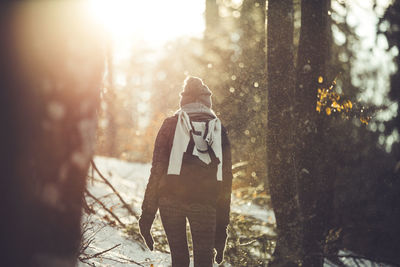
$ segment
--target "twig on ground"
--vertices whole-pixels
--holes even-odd
[[[144,265],[140,263],[130,259],[118,256],[119,259],[127,261],[127,262],[135,264],[139,266],[143,266],[144,267]]]
[[[104,225],[95,229],[95,227],[90,225],[91,223],[91,214],[86,217],[86,219],[82,224],[81,239],[81,243],[79,251],[79,255],[83,255],[87,254],[85,252],[86,250],[91,244],[94,240],[97,233],[101,231],[104,227]]]
[[[94,263],[89,262],[85,261],[80,261],[90,266],[95,267],[96,267],[96,264]]]
[[[96,212],[93,210],[94,209],[89,206],[85,197],[83,197],[83,208],[86,214],[93,214]]]
[[[98,179],[92,176],[88,175],[87,176],[91,181],[95,182],[104,183],[104,181],[100,179]]]
[[[110,248],[94,254],[92,255],[87,256],[85,257],[81,257],[80,260],[83,261],[90,259],[96,258],[112,250],[121,245],[122,244],[118,244]]]
[[[103,180],[112,190],[117,196],[121,202],[122,202],[124,207],[128,210],[128,212],[138,220],[139,218],[139,217],[125,201],[119,193],[105,177],[99,170],[94,162],[94,160],[91,160],[92,167],[93,171],[94,169]]]
[[[85,221],[82,226],[81,238],[81,242],[79,252],[80,255],[84,254],[86,250],[89,246],[94,240],[94,237],[97,232],[88,237],[86,235],[88,232],[93,230],[93,227],[89,227],[89,222],[87,221]]]
[[[102,208],[108,212],[119,224],[125,228],[126,228],[126,226],[113,212],[109,209],[97,198],[93,195],[92,195],[86,188],[85,193],[101,206],[102,206]]]

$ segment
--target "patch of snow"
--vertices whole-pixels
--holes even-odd
[[[243,215],[250,216],[256,219],[266,222],[270,224],[275,224],[276,220],[275,221],[275,216],[273,211],[265,207],[261,207],[251,202],[250,202],[243,204],[237,204],[236,197],[232,196],[232,203],[231,210],[234,212],[239,213]]]

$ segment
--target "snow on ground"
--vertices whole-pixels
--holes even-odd
[[[128,236],[120,226],[110,226],[103,217],[106,216],[112,220],[114,219],[107,212],[95,205],[96,209],[96,214],[84,216],[83,221],[89,220],[92,231],[98,231],[95,236],[87,252],[93,254],[103,251],[119,244],[119,246],[102,255],[100,259],[96,258],[87,261],[97,266],[143,266],[166,267],[170,265],[170,254],[157,251],[150,251],[139,242]],[[141,205],[150,172],[151,164],[131,163],[126,162],[116,159],[96,156],[94,160],[96,165],[100,171],[120,194],[125,201],[129,204],[137,214],[141,214]],[[94,176],[94,181],[89,181],[88,186],[88,191],[99,199],[119,217],[124,224],[128,225],[137,223],[137,219],[129,214],[109,187],[103,183],[98,175],[89,170],[89,176]],[[89,196],[87,199],[88,203],[95,203]],[[89,266],[80,262],[79,267]]]
[[[101,209],[96,209],[96,214],[90,216],[86,215],[83,220],[89,219],[94,231],[98,231],[88,251],[91,254],[101,252],[114,246],[120,244],[118,247],[104,254],[102,259],[93,259],[89,262],[95,263],[95,266],[149,266],[152,264],[157,267],[168,267],[170,255],[156,251],[152,252],[144,248],[142,244],[131,238],[119,227],[111,226],[103,219],[106,215],[112,220],[111,216]],[[95,163],[100,171],[120,194],[125,201],[130,205],[137,214],[140,214],[140,207],[143,197],[145,188],[150,171],[150,164],[130,163],[111,158],[99,157],[95,157]],[[136,218],[129,215],[127,211],[123,208],[118,198],[113,194],[111,189],[107,185],[100,181],[99,176],[95,174],[95,181],[88,183],[88,191],[103,202],[109,208],[127,225],[137,223]],[[79,267],[88,266],[80,262]],[[88,203],[93,203],[92,199],[88,198]],[[88,175],[92,175],[91,169]],[[140,264],[136,264],[130,261],[134,261]]]
[[[112,226],[107,222],[107,218],[113,220],[109,214],[96,206],[96,214],[84,216],[83,222],[87,221],[92,228],[90,232],[96,232],[93,240],[86,252],[90,254],[94,254],[111,248],[117,245],[119,246],[103,254],[101,258],[94,258],[87,261],[92,266],[99,266],[103,267],[110,266],[143,266],[150,267],[152,263],[154,267],[166,267],[170,265],[170,254],[157,251],[150,251],[143,246],[143,244],[128,236],[120,226]],[[140,215],[141,209],[140,209],[150,171],[150,164],[132,163],[125,162],[117,159],[97,156],[94,160],[100,171],[109,181],[136,213]],[[124,224],[128,225],[137,223],[137,219],[129,214],[109,187],[103,182],[97,174],[94,174],[94,178],[88,185],[88,191],[99,199],[119,217]],[[231,211],[253,217],[270,224],[275,223],[275,219],[273,211],[259,206],[250,202],[244,204],[233,196]],[[388,266],[363,260],[358,262],[362,266]],[[352,259],[347,259],[342,261],[348,266],[358,266]],[[273,234],[273,230],[269,227],[260,227],[267,234]],[[327,260],[325,260],[325,267],[335,267],[336,265]],[[80,262],[79,267],[89,266]],[[87,198],[88,203],[94,203],[92,199]],[[93,174],[89,169],[89,177]]]
[[[271,224],[275,224],[275,216],[273,211],[264,207],[261,207],[251,202],[247,202],[246,204],[242,204],[242,201],[240,201],[234,196],[232,196],[232,200],[231,211],[240,214],[247,216],[249,216],[264,222],[268,222],[269,226]],[[271,235],[275,235],[274,231],[271,227],[267,226],[255,225],[250,228],[253,230],[258,229],[266,234]]]

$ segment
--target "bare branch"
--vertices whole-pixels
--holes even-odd
[[[94,254],[89,256],[80,258],[81,262],[82,261],[98,257],[101,255],[106,253],[112,250],[121,245],[122,244],[118,244],[110,248]]]
[[[124,207],[128,210],[128,212],[138,220],[139,218],[139,217],[125,201],[119,193],[105,177],[99,170],[94,162],[94,160],[91,160],[92,168],[92,169],[96,171],[103,180],[112,190],[117,196],[121,202],[122,202]]]
[[[127,262],[135,264],[139,266],[143,266],[143,267],[145,266],[140,263],[130,259],[118,256],[119,259],[127,261]]]
[[[104,227],[104,225],[96,229],[92,226],[90,226],[90,217],[82,224],[81,243],[79,253],[81,255],[87,255],[85,251],[86,251],[95,239],[96,234],[101,231]]]
[[[93,195],[92,195],[86,188],[85,193],[101,206],[105,210],[116,220],[117,220],[119,224],[125,228],[126,226],[118,217],[109,209],[97,198]]]
[[[96,212],[93,210],[94,209],[89,206],[85,197],[83,197],[83,208],[86,214],[93,214]]]

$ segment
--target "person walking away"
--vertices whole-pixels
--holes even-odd
[[[165,119],[157,135],[154,148],[151,172],[142,205],[142,212],[139,222],[140,232],[149,249],[153,250],[154,243],[150,230],[158,208],[170,248],[172,261],[172,267],[188,267],[190,262],[186,231],[186,219],[189,223],[193,243],[194,267],[212,267],[214,258],[214,248],[216,252],[216,263],[222,263],[227,236],[227,228],[229,220],[232,180],[232,166],[230,145],[226,130],[212,109],[211,92],[201,79],[196,77],[187,77],[184,82],[183,89],[180,95],[180,109],[171,117]]]

